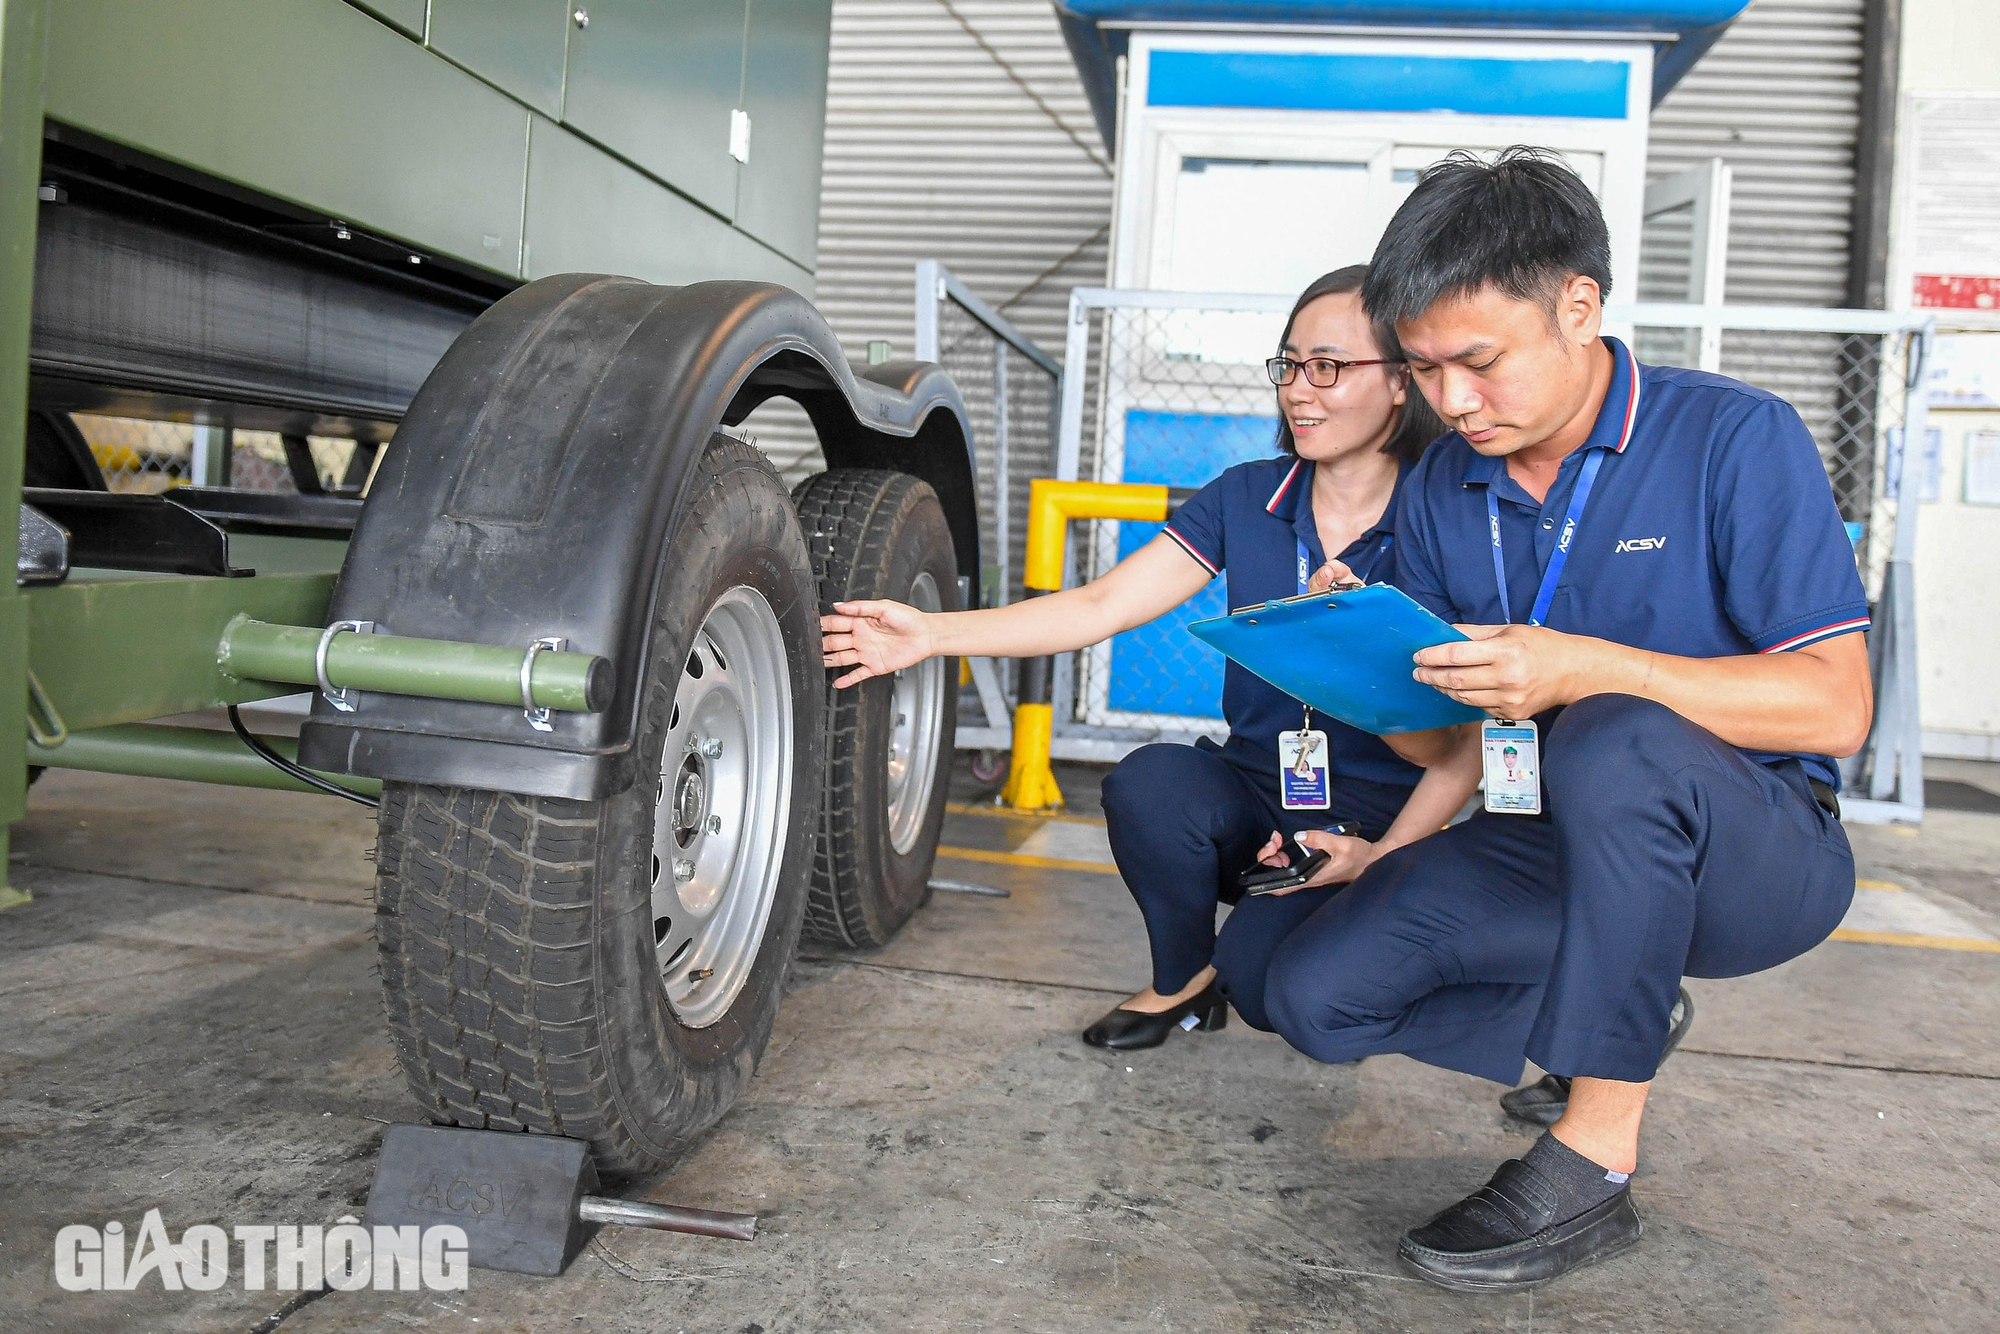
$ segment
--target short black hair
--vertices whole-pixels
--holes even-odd
[[[1584,182],[1552,150],[1515,145],[1489,163],[1466,151],[1455,152],[1428,169],[1393,217],[1375,251],[1363,291],[1363,303],[1371,318],[1394,324],[1419,317],[1439,301],[1464,296],[1491,287],[1517,299],[1544,302],[1552,310],[1563,286],[1574,275],[1590,276],[1607,297],[1611,289],[1609,233],[1600,206]]]
[[[1421,392],[1406,384],[1405,402],[1401,407],[1397,427],[1381,450],[1405,462],[1415,462],[1427,446],[1447,431]],[[1297,316],[1307,305],[1323,296],[1361,292],[1370,271],[1368,264],[1353,264],[1320,276],[1301,293],[1287,318],[1279,341],[1278,354],[1283,355],[1284,345],[1290,340]],[[1394,327],[1389,321],[1371,317],[1372,332],[1380,357],[1401,364],[1405,356]],[[1278,415],[1277,447],[1284,453],[1296,457],[1297,448],[1281,396]]]

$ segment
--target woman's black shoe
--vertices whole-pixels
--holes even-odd
[[[1570,1078],[1547,1073],[1537,1082],[1501,1095],[1500,1104],[1509,1116],[1545,1128],[1553,1126],[1565,1113],[1570,1092]],[[1661,1060],[1665,1060],[1682,1041],[1691,1027],[1695,1010],[1690,995],[1682,987],[1670,1016],[1670,1030]]]
[[[1227,1003],[1211,984],[1186,1001],[1159,1013],[1145,1013],[1119,1008],[1112,1010],[1081,1033],[1083,1041],[1092,1046],[1116,1050],[1136,1050],[1162,1045],[1175,1028],[1182,1027],[1190,1017],[1198,1021],[1190,1027],[1207,1032],[1221,1030],[1227,1023]]]

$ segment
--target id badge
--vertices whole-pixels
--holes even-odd
[[[1326,810],[1330,805],[1327,735],[1319,730],[1282,731],[1278,737],[1282,806],[1288,810]]]
[[[1539,814],[1542,810],[1539,779],[1538,726],[1531,720],[1521,721],[1490,721],[1483,724],[1481,731],[1485,786],[1484,810],[1492,813]]]

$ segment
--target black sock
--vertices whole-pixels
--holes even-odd
[[[1567,1146],[1546,1131],[1523,1156],[1522,1161],[1540,1172],[1556,1189],[1559,1199],[1554,1221],[1560,1223],[1575,1218],[1616,1195],[1626,1187],[1630,1174],[1611,1171]]]

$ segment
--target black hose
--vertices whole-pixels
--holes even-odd
[[[379,809],[380,801],[331,782],[283,757],[247,729],[240,717],[238,706],[232,705],[227,707],[228,718],[238,737],[256,754],[281,771],[301,782],[326,793],[343,798],[371,809]]]

